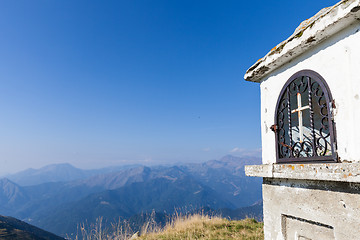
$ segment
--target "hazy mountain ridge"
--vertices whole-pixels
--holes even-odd
[[[22,186],[28,186],[51,182],[65,182],[83,179],[96,175],[109,173],[136,167],[141,165],[136,165],[118,166],[87,170],[77,168],[68,163],[63,163],[59,164],[54,164],[48,165],[38,169],[32,169],[32,168],[13,174],[8,175],[5,177]]]
[[[261,160],[257,158],[241,158],[230,156],[226,156],[219,160],[214,160],[203,163],[191,164],[185,164],[177,166],[160,166],[152,167],[138,166],[103,170],[98,174],[64,182],[51,182],[28,186],[20,186],[7,179],[0,180],[0,214],[10,215],[27,221],[35,225],[62,235],[74,230],[77,223],[88,221],[94,221],[97,217],[102,216],[110,221],[119,217],[128,218],[154,210],[159,213],[170,214],[177,208],[189,211],[203,208],[220,209],[228,209],[227,216],[231,213],[232,209],[248,206],[261,199],[261,183],[260,179],[244,177],[244,164],[258,164]],[[67,168],[72,170],[67,173],[64,178],[72,179],[79,177],[79,171],[75,171],[71,165],[65,165],[58,168],[53,166],[41,168],[46,172],[57,171],[54,176],[60,176],[62,171]],[[44,176],[39,169],[38,174]],[[23,181],[20,177],[17,181]],[[52,181],[55,178],[48,178]],[[71,173],[76,173],[72,177]]]
[[[115,189],[121,187],[125,185],[133,182],[137,182],[146,181],[150,176],[151,168],[143,166],[133,167],[135,168],[126,169],[111,173],[105,173],[96,175],[89,178],[77,181],[74,181],[68,184],[75,186],[78,185],[83,185],[91,187],[101,186],[105,189]]]
[[[240,158],[228,155],[218,160],[213,160],[200,164],[191,164],[180,166],[184,171],[188,172],[196,179],[200,182],[220,192],[225,199],[233,203],[238,208],[251,205],[257,199],[261,199],[261,192],[253,191],[251,190],[261,185],[261,179],[249,178],[245,176],[244,167],[246,165],[257,164],[261,164],[261,159],[257,158]],[[247,194],[247,198],[239,198],[245,191]]]
[[[109,190],[99,193],[93,194],[79,201],[57,208],[51,217],[43,216],[39,219],[39,222],[32,222],[36,225],[42,226],[45,229],[61,234],[59,230],[68,232],[72,232],[76,230],[77,223],[86,218],[88,222],[94,222],[98,216],[103,216],[109,221],[117,220],[121,216],[124,218],[129,218],[134,215],[144,212],[150,212],[154,209],[159,212],[173,213],[177,208],[179,211],[185,206],[192,209],[197,209],[206,206],[214,208],[225,207],[234,207],[231,203],[223,201],[217,193],[208,187],[203,186],[193,179],[187,177],[174,180],[161,177],[144,182],[137,182],[115,190]],[[61,220],[66,218],[67,221]]]
[[[29,197],[24,189],[20,186],[14,183],[8,179],[6,178],[2,178],[4,179],[0,179],[0,204],[1,214],[8,215],[12,213],[13,209],[26,203],[29,199]]]
[[[131,168],[114,173],[102,174],[83,180],[78,180],[67,182],[53,182],[21,187],[16,184],[27,197],[23,204],[9,211],[4,211],[4,207],[0,206],[0,210],[6,215],[11,215],[23,219],[36,219],[38,215],[43,212],[47,213],[50,209],[61,205],[79,200],[91,194],[101,192],[110,189],[115,189],[134,182],[145,181],[151,169],[143,166],[141,167]]]

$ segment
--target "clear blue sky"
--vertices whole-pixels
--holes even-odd
[[[259,58],[265,55],[270,49],[290,35],[301,21],[312,16],[322,8],[334,4],[338,1],[284,1],[239,1],[135,0],[121,1],[33,0],[9,0],[0,2],[0,155],[1,173],[12,172],[30,167],[40,167],[47,164],[65,162],[84,168],[136,163],[150,164],[179,162],[197,162],[215,159],[227,154],[252,154],[261,148],[260,123],[260,93],[258,84],[245,82],[242,75]]]

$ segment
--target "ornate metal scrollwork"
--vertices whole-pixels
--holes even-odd
[[[290,162],[325,161],[329,162],[336,161],[336,145],[335,132],[331,109],[333,101],[328,87],[324,79],[316,72],[309,70],[303,70],[293,75],[284,86],[279,97],[276,109],[274,126],[276,138],[277,162],[280,163]]]

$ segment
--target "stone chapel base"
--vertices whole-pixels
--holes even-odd
[[[360,239],[360,187],[358,170],[360,171],[359,164],[343,163],[337,163],[333,164],[293,164],[295,165],[286,164],[246,166],[246,174],[252,176],[263,176],[263,184],[264,227],[266,240],[282,239],[289,240],[330,240],[334,239],[341,240]],[[329,180],[320,180],[325,177]]]

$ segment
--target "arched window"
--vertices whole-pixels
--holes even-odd
[[[286,83],[281,92],[277,103],[275,117],[275,124],[272,128],[276,135],[276,141],[277,163],[303,162],[313,161],[316,162],[337,162],[335,131],[333,119],[333,101],[328,87],[324,79],[316,72],[309,70],[303,70],[293,75]]]

